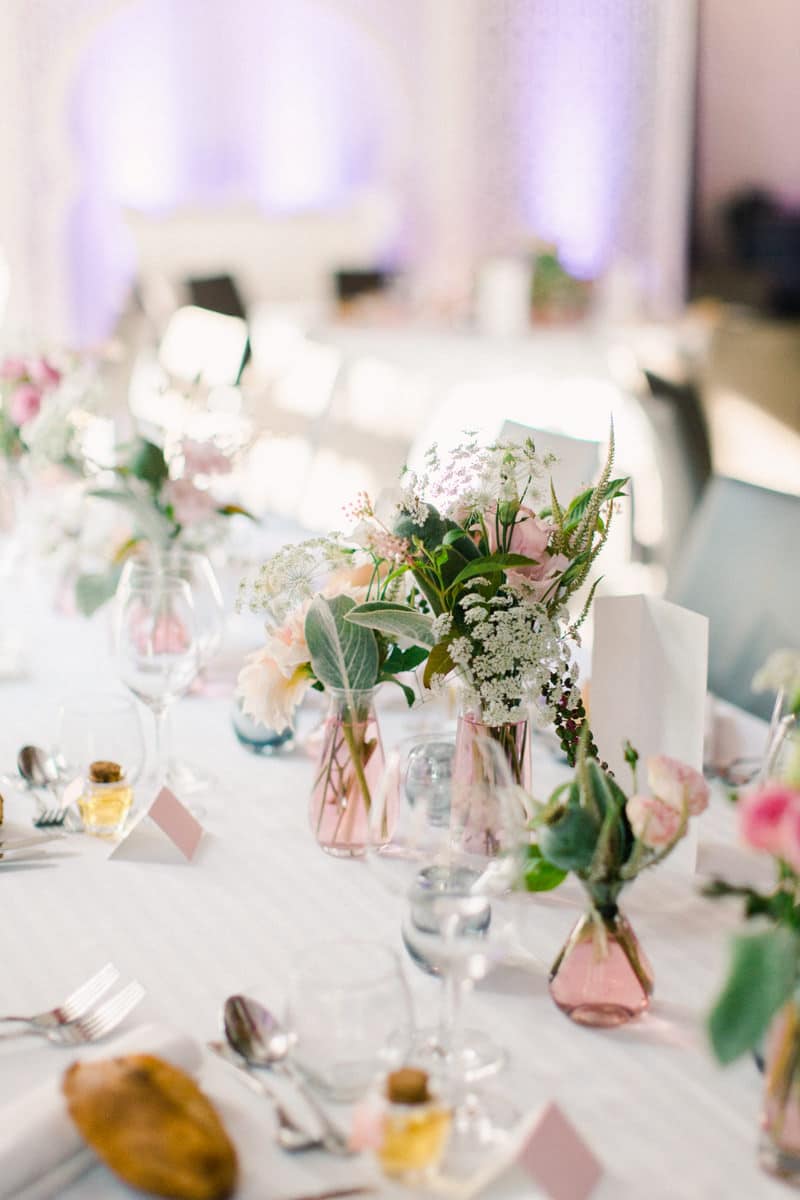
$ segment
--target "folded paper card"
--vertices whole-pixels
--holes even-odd
[[[66,1186],[98,1161],[88,1149],[69,1116],[61,1089],[61,1079],[68,1062],[60,1059],[51,1080],[17,1096],[13,1102],[0,1110],[0,1200],[43,1200],[60,1195]],[[200,1046],[184,1035],[160,1026],[144,1026],[100,1047],[81,1047],[76,1056],[82,1059],[110,1058],[125,1054],[143,1052],[155,1054],[191,1073],[198,1069],[201,1059]]]
[[[203,827],[168,787],[162,787],[150,807],[146,810],[111,854],[112,858],[158,861],[164,861],[165,839],[188,861],[193,858],[203,834]]]
[[[513,1171],[515,1177],[532,1179],[543,1196],[551,1200],[587,1200],[603,1174],[602,1165],[574,1126],[555,1102],[549,1102],[538,1111],[523,1119],[482,1166],[467,1178],[455,1178],[443,1173],[437,1175],[427,1184],[431,1192],[455,1200],[474,1200],[502,1175]]]
[[[599,752],[627,788],[630,772],[624,760],[624,743],[629,739],[644,760],[651,755],[665,754],[702,771],[708,658],[708,618],[658,598],[638,595],[598,598],[594,605],[594,635],[590,697],[590,721]],[[694,872],[697,850],[697,833],[693,823],[671,856],[668,866],[684,872]]]

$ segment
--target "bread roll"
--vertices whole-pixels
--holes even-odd
[[[189,1075],[154,1056],[135,1054],[108,1060],[73,1064],[65,1073],[62,1085],[71,1117],[89,1146],[110,1169],[131,1186],[159,1196],[190,1200],[223,1200],[233,1194],[237,1177],[236,1152],[214,1108]]]

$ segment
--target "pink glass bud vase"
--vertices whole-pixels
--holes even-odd
[[[554,1002],[571,1020],[583,1025],[602,1028],[615,1027],[633,1020],[648,1009],[653,989],[652,969],[629,922],[612,898],[601,905],[595,904],[577,922],[551,970],[549,989]]]
[[[384,752],[374,707],[375,689],[348,691],[326,687],[329,707],[310,803],[310,825],[319,844],[326,852],[339,857],[363,856],[367,846],[370,808],[373,792],[384,770]]]
[[[463,695],[460,699],[457,725],[454,770],[455,778],[471,783],[478,781],[485,770],[485,757],[480,750],[480,744],[486,740],[492,743],[505,760],[512,782],[529,792],[531,787],[530,719],[527,709],[521,705],[518,719],[497,725],[489,724]]]
[[[764,1089],[759,1150],[759,1163],[765,1171],[794,1185],[800,1185],[800,1009],[796,1000],[792,1000],[783,1007],[773,1021],[767,1040]]]

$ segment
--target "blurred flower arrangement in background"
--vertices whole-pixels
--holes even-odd
[[[179,545],[186,549],[204,549],[219,536],[220,523],[233,515],[251,516],[238,504],[219,502],[212,487],[215,479],[230,472],[231,460],[212,443],[184,439],[167,458],[161,447],[143,437],[116,449],[117,464],[95,474],[87,496],[113,503],[122,509],[126,518],[127,534],[114,550],[112,560],[104,570],[80,574],[76,583],[76,603],[82,614],[91,615],[115,593],[124,562],[144,544],[157,555]],[[109,486],[100,486],[104,475],[112,477]]]

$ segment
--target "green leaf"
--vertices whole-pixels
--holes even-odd
[[[510,568],[515,568],[533,565],[537,565],[537,560],[523,555],[507,553],[481,557],[468,564],[455,578],[450,585],[450,591],[471,578],[501,573]]]
[[[131,505],[135,503],[135,499],[129,492],[113,489],[98,489],[90,489],[87,494],[92,497]]]
[[[350,597],[338,596],[330,600],[318,595],[312,603],[306,616],[305,633],[315,676],[327,686],[349,691],[371,688],[378,682],[379,656],[377,641],[373,632],[347,620],[347,615],[354,606],[354,602]]]
[[[400,688],[404,694],[407,703],[409,708],[413,707],[416,700],[416,695],[413,688],[403,683],[394,676],[382,673],[380,677],[380,681],[394,684]]]
[[[734,938],[731,966],[727,981],[710,1014],[708,1028],[714,1052],[721,1063],[728,1064],[757,1045],[766,1032],[773,1017],[792,994],[796,980],[800,947],[797,936],[785,928],[779,926],[764,933]]]
[[[413,670],[427,659],[429,651],[424,647],[412,646],[403,650],[398,646],[394,646],[383,664],[382,673],[390,675]]]
[[[114,596],[122,570],[121,566],[114,566],[105,572],[84,574],[78,577],[75,587],[75,598],[78,609],[83,616],[90,616]]]
[[[568,875],[568,871],[555,866],[544,858],[538,845],[532,845],[528,848],[527,859],[524,877],[525,889],[532,892],[550,891],[559,886]]]
[[[594,496],[595,488],[589,488],[572,500],[564,516],[564,527],[568,532],[577,527],[588,509]],[[629,481],[628,477],[610,480],[602,492],[601,502],[604,503],[623,494],[623,489]]]
[[[432,618],[401,603],[389,601],[371,601],[351,608],[346,618],[349,623],[377,631],[392,638],[404,638],[431,648],[435,640],[432,630]]]
[[[443,641],[436,644],[430,652],[423,676],[423,685],[429,688],[431,680],[434,675],[449,675],[455,668],[455,664],[449,654],[448,642]]]
[[[558,819],[542,826],[538,834],[538,842],[544,858],[554,865],[564,870],[585,871],[591,866],[599,835],[599,827],[594,817],[587,810],[571,800]]]
[[[158,446],[151,442],[143,439],[138,445],[129,464],[129,469],[135,477],[148,483],[156,489],[167,479],[169,471],[163,452]]]
[[[256,522],[257,518],[251,512],[241,506],[234,504],[226,504],[217,508],[217,512],[221,515],[225,516],[240,515]]]

